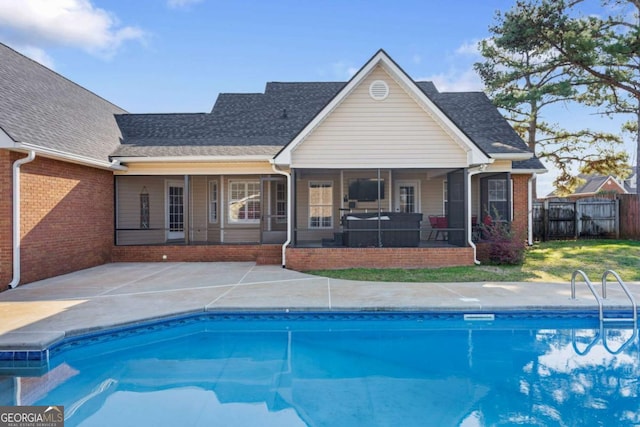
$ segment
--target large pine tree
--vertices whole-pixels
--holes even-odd
[[[475,65],[495,103],[510,113],[514,125],[538,156],[552,162],[561,172],[555,183],[560,190],[569,191],[578,183],[569,165],[577,162],[583,172],[622,175],[627,167],[627,154],[620,150],[621,136],[584,129],[572,132],[563,129],[557,124],[542,120],[541,110],[550,105],[562,102],[577,102],[597,107],[602,114],[635,113],[625,128],[637,134],[637,120],[640,103],[640,37],[638,19],[640,0],[603,0],[599,3],[586,0],[521,0],[509,11],[497,14],[497,23],[490,28],[494,37],[482,43],[481,48],[485,61]],[[599,14],[586,14],[585,6],[599,7]]]

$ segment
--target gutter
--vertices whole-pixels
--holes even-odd
[[[531,159],[535,155],[530,152],[523,152],[521,153],[490,153],[490,157],[497,160],[508,160],[519,161]]]
[[[292,226],[291,221],[293,217],[292,197],[291,186],[291,173],[279,170],[277,166],[273,160],[271,162],[273,171],[278,174],[285,176],[287,179],[287,240],[283,243],[282,248],[282,267],[286,269],[286,249],[290,244],[292,240]]]
[[[125,171],[129,168],[120,164],[120,160],[104,161],[97,160],[93,158],[61,151],[56,149],[48,148],[22,142],[15,142],[12,147],[6,147],[11,149],[24,150],[29,152],[33,151],[42,157],[51,158],[78,164],[101,168],[101,169]]]
[[[537,175],[534,172],[528,180],[527,185],[528,191],[527,222],[528,220],[527,226],[528,231],[527,242],[529,246],[533,245],[533,200],[532,191],[533,181]]]
[[[9,284],[9,288],[13,289],[19,284],[21,276],[21,261],[20,257],[21,239],[20,235],[21,227],[21,213],[20,204],[21,200],[20,195],[20,167],[24,164],[31,162],[35,159],[36,154],[34,150],[30,150],[27,157],[16,160],[13,164],[13,195],[12,199],[13,205],[13,215],[12,219],[13,225],[13,276],[12,280]]]
[[[233,162],[237,163],[252,162],[270,162],[274,165],[272,157],[268,155],[256,155],[234,156],[165,156],[141,157],[129,156],[117,157],[117,161],[124,163],[155,163],[159,162],[168,163],[189,163],[193,162],[197,163],[212,162]]]

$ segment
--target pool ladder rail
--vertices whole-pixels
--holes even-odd
[[[597,302],[599,311],[600,330],[587,347],[584,352],[579,352],[575,345],[575,337],[573,337],[574,347],[578,353],[582,355],[586,354],[602,336],[603,345],[607,351],[613,354],[618,354],[636,338],[638,330],[637,327],[637,306],[634,298],[626,285],[615,271],[611,270],[606,270],[602,276],[602,297],[598,294],[585,272],[581,270],[577,270],[572,274],[571,283],[571,299],[576,300],[576,280],[577,276],[581,276]],[[606,317],[604,313],[604,301],[607,297],[607,280],[609,276],[613,276],[624,292],[631,303],[632,309],[632,317]],[[633,329],[633,334],[618,349],[614,351],[609,348],[604,331],[606,324],[621,324],[623,323],[627,324],[632,323]]]

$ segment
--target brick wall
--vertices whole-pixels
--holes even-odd
[[[1,200],[0,205],[0,290],[4,290],[12,279],[12,195],[12,157],[9,151],[5,150],[0,150],[0,196]]]
[[[440,247],[436,248],[287,248],[286,257],[286,267],[293,270],[302,271],[325,269],[342,269],[355,267],[374,268],[427,268],[474,265],[473,249],[469,247],[459,248],[445,248]]]
[[[35,160],[21,167],[21,233],[22,239],[21,262],[21,283],[26,283],[110,262],[113,243],[113,172],[44,158],[37,156]],[[5,243],[2,248],[3,271],[5,266]],[[6,288],[9,282],[4,279],[0,285],[0,289]],[[24,156],[19,154],[11,154],[11,161]],[[3,174],[12,165],[2,165]],[[11,270],[11,264],[6,266]]]
[[[198,245],[186,246],[182,245],[136,246],[114,246],[112,253],[112,262],[159,262],[163,261],[180,262],[255,262],[259,264],[281,264],[281,245],[248,245],[239,244],[235,245]],[[166,259],[162,258],[166,254]]]
[[[526,175],[512,174],[513,186],[513,221],[512,226],[514,231],[521,233],[523,238],[527,239],[528,219],[529,214],[528,207],[528,181],[531,175]]]

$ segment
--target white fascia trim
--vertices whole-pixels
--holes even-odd
[[[245,156],[168,156],[146,157],[113,157],[121,163],[209,163],[213,162],[224,163],[236,163],[259,162],[272,162],[273,157],[269,155],[249,155]]]
[[[42,157],[55,159],[78,164],[110,170],[128,170],[125,166],[120,165],[119,161],[115,160],[111,162],[105,161],[101,161],[84,156],[65,152],[59,150],[43,147],[28,143],[20,142],[15,142],[12,148],[13,149],[21,151],[33,151]]]
[[[509,160],[518,161],[531,159],[534,156],[533,153],[526,152],[524,153],[493,153],[489,155],[496,160]]]
[[[489,163],[489,158],[419,89],[415,82],[408,77],[383,51],[379,51],[316,116],[281,152],[274,157],[275,163],[279,165],[291,165],[291,152],[323,121],[369,74],[378,64],[382,64],[386,71],[400,84],[414,96],[417,101],[422,103],[424,109],[431,114],[447,129],[454,135],[454,141],[458,142],[468,154],[468,162],[472,164]]]
[[[512,171],[511,169],[511,174],[543,174],[548,172],[548,170],[546,169],[513,169]]]

